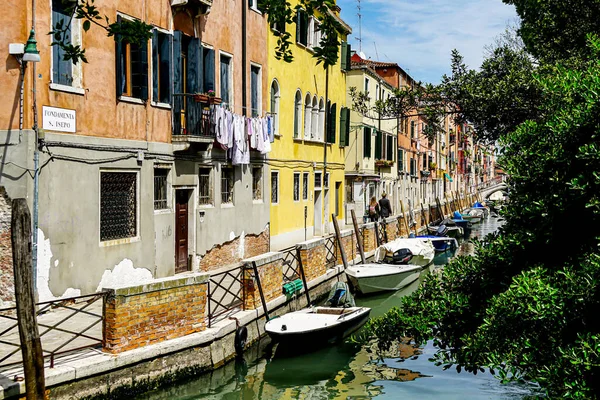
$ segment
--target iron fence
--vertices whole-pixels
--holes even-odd
[[[280,252],[283,253],[283,273],[284,283],[290,282],[301,278],[300,262],[298,252],[295,246],[280,250]]]
[[[197,101],[196,95],[190,94],[173,94],[173,135],[187,135],[201,137],[215,137],[215,127],[211,120],[212,113],[210,105],[212,100],[204,101]]]
[[[240,265],[224,271],[213,274],[211,274],[208,284],[208,327],[229,315],[232,311],[236,311],[244,308],[244,288],[243,281],[244,267]]]
[[[37,303],[36,319],[40,335],[43,356],[50,359],[50,368],[53,368],[57,356],[84,349],[102,347],[102,323],[104,319],[101,307],[99,312],[93,312],[94,307],[99,300],[103,301],[108,292],[101,292],[90,295],[72,297]],[[22,364],[21,348],[16,311],[16,307],[0,309],[0,368],[8,367]]]
[[[330,268],[335,266],[337,259],[337,248],[335,235],[331,235],[324,238],[325,240],[325,252],[326,258],[325,257],[326,268]]]

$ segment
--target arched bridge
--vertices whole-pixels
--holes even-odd
[[[479,193],[483,199],[488,199],[490,195],[499,191],[507,191],[508,187],[505,182],[501,181],[498,182],[484,188],[479,189]]]

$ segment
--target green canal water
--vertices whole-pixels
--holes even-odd
[[[376,354],[371,347],[348,343],[343,343],[321,350],[290,358],[279,358],[266,339],[249,349],[243,361],[232,362],[217,370],[176,385],[139,396],[137,400],[190,399],[379,399],[460,399],[522,399],[535,395],[531,387],[524,385],[503,385],[489,373],[474,375],[466,373],[458,373],[453,369],[444,371],[428,360],[436,351],[431,342],[423,348],[401,347],[393,353]],[[356,298],[357,305],[372,307],[371,317],[375,317],[400,304],[402,297],[413,292],[428,273],[433,273],[444,266],[454,254],[447,253],[436,256],[433,265],[423,272],[419,280],[401,291]],[[494,218],[489,218],[484,222],[474,225],[471,237],[481,237],[497,229],[502,222]],[[473,245],[465,240],[457,252],[469,253],[473,251]]]

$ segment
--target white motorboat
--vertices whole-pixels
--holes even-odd
[[[435,255],[435,249],[429,238],[400,238],[387,243],[377,248],[374,255],[374,262],[378,262],[397,265],[402,264],[417,265],[423,267],[427,266],[432,262]]]
[[[346,274],[349,280],[355,289],[363,294],[367,294],[382,291],[389,291],[398,290],[410,284],[419,278],[423,266],[417,265],[395,265],[379,263],[372,263],[353,266],[346,269]]]
[[[329,299],[324,306],[310,307],[269,320],[265,325],[265,330],[274,342],[279,343],[278,352],[281,347],[291,352],[296,351],[306,352],[321,346],[340,341],[358,329],[368,320],[371,309],[367,307],[356,307],[347,285],[343,282],[337,282],[331,290]]]

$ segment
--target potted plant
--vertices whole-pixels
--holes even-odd
[[[435,162],[430,162],[429,165],[429,170],[433,171],[437,169],[437,163]]]
[[[194,93],[193,96],[195,102],[206,103],[209,101],[209,97],[208,94],[202,93]]]

